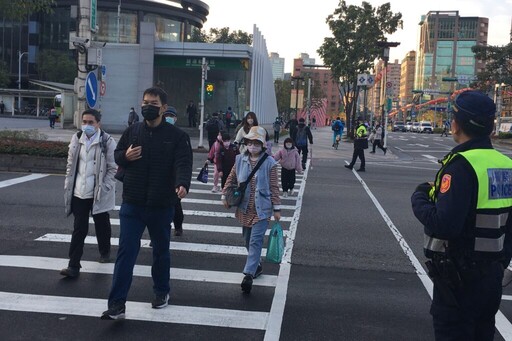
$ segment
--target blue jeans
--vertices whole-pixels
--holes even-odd
[[[245,240],[245,245],[248,251],[248,254],[243,272],[245,274],[254,275],[260,262],[261,253],[265,234],[270,222],[265,219],[259,221],[251,227],[243,227],[242,234]]]
[[[124,203],[121,207],[119,215],[120,219],[120,232],[119,247],[115,264],[111,291],[109,295],[108,304],[110,308],[114,302],[126,302],[128,293],[131,285],[133,275],[133,271],[140,248],[140,240],[147,225],[152,244],[153,256],[153,260],[151,272],[153,280],[153,292],[158,295],[166,295],[170,290],[169,279],[170,281],[170,231],[169,226],[173,218],[174,212],[174,207],[168,208],[156,208],[140,206]]]

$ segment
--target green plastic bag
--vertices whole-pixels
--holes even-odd
[[[270,232],[268,240],[268,244],[266,256],[266,261],[270,263],[277,263],[277,264],[281,263],[284,252],[284,248],[283,231],[281,226],[279,222],[275,222]]]

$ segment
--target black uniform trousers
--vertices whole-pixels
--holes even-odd
[[[69,267],[81,268],[80,261],[83,254],[83,250],[85,238],[87,237],[89,225],[89,215],[91,214],[93,203],[93,199],[83,199],[73,196],[72,201],[72,212],[74,216],[74,229],[72,235],[69,251]],[[98,247],[100,254],[104,256],[110,253],[111,243],[110,244],[111,232],[111,225],[108,211],[101,213],[92,215],[94,221],[96,236],[98,243]]]
[[[360,169],[365,169],[365,160],[364,149],[362,148],[357,147],[355,148],[354,149],[353,154],[351,162],[349,166],[353,168],[355,164],[358,156],[361,162]]]
[[[433,322],[436,341],[461,340],[482,341],[493,340],[495,329],[495,315],[499,308],[502,292],[501,282],[503,277],[503,266],[500,262],[495,262],[483,267],[478,268],[478,275],[469,277],[465,279],[460,287],[452,290],[458,306],[448,300],[446,296],[434,282],[434,288],[432,305],[430,311],[433,317]]]
[[[281,170],[281,183],[283,191],[284,192],[288,191],[293,189],[296,181],[296,171],[297,170],[293,169],[290,170],[282,167]]]
[[[173,218],[173,222],[175,230],[182,230],[183,223],[184,219],[184,216],[182,207],[181,203],[181,199],[178,199],[177,203],[175,205],[175,213]]]

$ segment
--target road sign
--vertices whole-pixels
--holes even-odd
[[[96,105],[98,97],[98,83],[96,75],[94,72],[89,72],[87,75],[85,84],[86,96],[86,101],[90,108],[94,108]]]
[[[102,76],[106,76],[106,67],[107,66],[103,65],[101,67],[101,72]]]
[[[375,77],[372,75],[367,75],[367,86],[373,86],[375,82]]]
[[[97,0],[91,0],[90,15],[90,29],[92,32],[96,32],[96,26],[97,7]]]
[[[367,79],[368,75],[366,74],[359,74],[357,77],[357,86],[366,86],[367,84]]]
[[[106,92],[106,83],[105,81],[101,81],[100,84],[100,96],[105,96]]]

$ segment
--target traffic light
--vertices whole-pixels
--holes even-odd
[[[214,94],[215,87],[213,83],[209,83],[209,82],[205,84],[205,88],[206,98],[208,99],[212,99]]]

